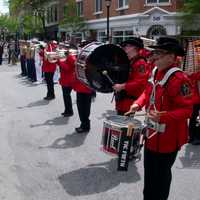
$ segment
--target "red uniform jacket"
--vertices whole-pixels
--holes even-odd
[[[51,63],[47,60],[46,60],[44,56],[42,70],[44,72],[50,72],[54,73],[56,69],[56,63]],[[51,44],[48,44],[46,51],[49,52],[51,52],[55,50],[56,46]]]
[[[82,93],[86,93],[91,94],[93,90],[80,81],[76,76],[75,74],[74,78],[75,76],[75,80],[73,85],[73,89],[77,92]]]
[[[187,76],[182,72],[176,72],[171,75],[167,83],[163,86],[157,85],[156,88],[155,102],[155,106],[158,111],[166,111],[166,114],[161,115],[159,123],[162,124],[166,124],[165,132],[154,135],[152,138],[146,140],[146,148],[155,152],[166,153],[174,152],[179,149],[183,144],[187,143],[188,137],[188,132],[187,119],[190,118],[192,111],[192,101],[191,84]],[[134,103],[138,104],[141,108],[145,105],[147,110],[148,106],[149,108],[150,95],[152,91],[152,85],[150,82],[143,93]],[[157,76],[156,74],[155,81],[163,80],[162,79],[167,70],[165,71],[158,71]],[[150,136],[155,130],[149,129],[148,128]],[[149,110],[155,110],[152,105]]]
[[[194,104],[200,104],[200,71],[193,73],[190,75],[189,76],[190,79],[192,83],[193,87],[194,94],[193,99]]]
[[[121,112],[127,112],[129,109],[134,100],[138,98],[141,95],[145,88],[147,83],[149,72],[148,66],[144,59],[141,58],[137,60],[131,65],[131,70],[128,81],[126,82],[125,87],[126,97],[118,101],[116,101],[116,110],[117,110]]]
[[[73,87],[73,86],[75,79],[75,72],[74,74],[75,70],[75,66],[76,58],[74,55],[68,55],[66,61],[58,61],[58,65],[60,66],[60,79],[59,81],[60,85],[64,86]]]
[[[72,71],[69,73],[74,74],[70,77],[74,79],[72,80],[71,78],[70,82],[72,83],[72,88],[77,92],[82,93],[91,94],[93,90],[91,89],[79,80],[76,75],[75,70],[76,61],[76,57],[74,56],[71,56],[70,61],[70,62],[74,63],[73,73]],[[71,58],[73,57],[73,59]]]

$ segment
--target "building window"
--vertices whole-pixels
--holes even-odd
[[[77,15],[79,16],[83,16],[83,1],[78,1],[77,4]]]
[[[106,42],[107,40],[106,32],[104,31],[99,31],[98,34],[98,41],[102,42]]]
[[[63,13],[65,17],[67,14],[67,7],[66,4],[63,8]]]
[[[95,0],[95,12],[101,12],[102,10],[102,0]]]
[[[53,15],[53,7],[51,7],[50,10],[50,22],[54,22]]]
[[[47,10],[47,23],[50,23],[50,7],[48,7]]]
[[[58,20],[58,9],[56,5],[54,7],[54,19],[56,23]]]
[[[57,5],[53,4],[55,5],[51,5],[51,6],[47,8],[47,23],[54,23],[58,21],[58,10]]]
[[[114,44],[118,44],[125,40],[126,40],[130,39],[134,37],[134,33],[133,30],[115,30],[117,31],[113,31],[112,37],[113,41]]]
[[[123,8],[128,6],[128,0],[118,0],[118,8]]]
[[[169,4],[170,2],[170,0],[146,0],[146,4],[163,4],[161,3],[166,4],[166,3]]]
[[[161,25],[153,25],[148,29],[147,33],[147,37],[153,39],[155,39],[161,36],[165,36],[167,35],[167,31],[166,31],[165,27],[164,27]]]

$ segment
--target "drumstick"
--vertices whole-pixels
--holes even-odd
[[[115,84],[111,78],[108,74],[107,70],[103,70],[105,71],[102,71],[102,73],[109,81],[113,86]]]
[[[153,132],[149,137],[146,138],[149,139],[150,139],[158,133],[158,131]]]
[[[144,135],[141,134],[139,144],[142,145],[144,144]]]
[[[127,136],[130,137],[132,136],[133,131],[134,127],[133,123],[129,123],[128,125]]]
[[[131,117],[134,116],[132,117],[137,116],[147,116],[149,114],[147,113],[138,113],[134,114],[132,112],[129,116]],[[161,115],[166,113],[166,111],[159,111],[161,112],[156,112]]]
[[[146,116],[148,114],[146,113],[138,113],[136,114],[132,115],[134,116]]]

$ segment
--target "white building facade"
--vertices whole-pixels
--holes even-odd
[[[159,7],[154,7],[142,13],[133,14],[120,16],[111,17],[109,21],[110,33],[111,38],[113,43],[117,43],[121,41],[129,38],[136,35],[142,36],[154,39],[159,36],[167,35],[170,36],[175,36],[179,35],[181,30],[180,25],[177,25],[177,12],[170,12],[163,9]],[[91,20],[87,21],[88,29],[94,31],[96,31],[97,35],[97,40],[102,41],[106,41],[106,29],[105,29],[107,21],[105,17],[100,19]]]

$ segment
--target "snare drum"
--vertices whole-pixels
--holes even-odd
[[[124,133],[126,136],[128,128],[128,124],[131,123],[134,125],[134,128],[132,136],[131,141],[130,155],[132,156],[138,154],[141,148],[141,137],[143,128],[142,124],[139,120],[131,118],[127,118],[126,116],[112,115],[113,116],[108,116],[104,122],[103,126],[102,143],[101,141],[102,146],[102,150],[107,153],[114,155],[118,155],[121,142]]]

